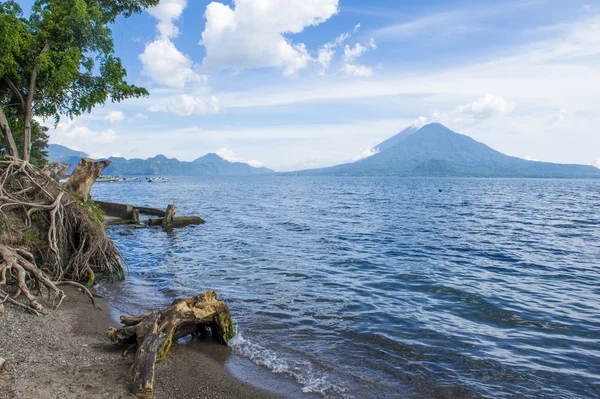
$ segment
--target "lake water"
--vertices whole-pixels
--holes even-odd
[[[272,176],[245,178],[170,178],[168,183],[105,183],[94,186],[93,198],[165,208],[168,203],[177,204],[178,214],[200,215],[208,223],[167,234],[159,230],[135,230],[132,236],[118,236],[121,227],[110,229],[129,266],[128,280],[122,283],[123,301],[147,308],[163,306],[176,297],[194,295],[213,288],[230,306],[239,333],[232,343],[234,353],[276,373],[291,376],[307,391],[329,398],[600,398],[600,181],[468,179],[347,178]]]

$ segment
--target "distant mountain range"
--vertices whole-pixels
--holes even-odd
[[[325,168],[293,172],[293,174],[310,175],[376,175],[462,177],[515,177],[538,178],[600,178],[600,169],[593,166],[560,164],[545,162],[531,161],[503,154],[467,136],[456,133],[438,123],[431,123],[419,129],[411,127],[383,142],[373,149],[376,154],[356,162]]]
[[[104,170],[103,175],[133,175],[138,176],[142,175],[183,176],[246,176],[273,173],[269,168],[257,168],[245,163],[227,161],[215,153],[210,153],[191,162],[183,162],[176,159],[160,155],[147,159],[127,159],[119,157],[110,157],[111,165]],[[71,164],[71,168],[67,171],[67,175],[71,173],[82,157],[89,157],[86,153],[75,151],[61,145],[51,144],[48,148],[48,158],[50,162],[61,162]]]
[[[561,164],[545,162],[531,161],[503,154],[467,136],[456,133],[438,123],[432,123],[421,128],[409,127],[373,148],[374,155],[356,162],[325,168],[291,172],[286,174],[303,175],[380,176],[467,177],[561,178],[600,178],[600,169],[593,166]],[[230,162],[212,153],[190,162],[184,162],[160,155],[144,160],[140,159],[108,158],[113,163],[103,172],[108,175],[172,175],[195,176],[245,176],[274,173],[271,169],[263,168],[256,168],[244,163]],[[60,145],[52,144],[48,146],[49,160],[70,163],[72,167],[69,174],[85,154]]]

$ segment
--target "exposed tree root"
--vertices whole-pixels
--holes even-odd
[[[152,398],[154,389],[153,385],[154,381],[155,363],[159,362],[164,359],[174,341],[190,334],[198,334],[210,327],[213,336],[221,343],[225,345],[234,334],[233,326],[229,310],[225,303],[218,300],[215,291],[208,291],[196,297],[176,300],[167,308],[134,316],[121,316],[121,322],[126,326],[119,329],[110,328],[107,333],[108,337],[114,344],[125,347],[128,353],[132,348],[137,347],[133,369],[132,391],[139,398]]]
[[[62,284],[72,285],[82,290],[94,302],[93,296],[88,289],[78,282],[93,284],[98,274],[123,278],[124,272],[119,251],[105,233],[104,224],[92,210],[93,202],[70,192],[39,169],[27,162],[10,158],[0,161],[0,300],[0,305],[6,302],[38,314],[42,310],[42,306],[32,291],[45,286],[54,297],[48,300],[55,309],[64,299],[64,292],[57,287]],[[12,297],[5,297],[7,293],[6,286],[10,286],[17,293]],[[17,299],[23,294],[28,303],[22,303]]]

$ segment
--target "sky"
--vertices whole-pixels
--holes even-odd
[[[369,0],[236,0],[232,1],[162,0],[159,6],[127,19],[120,18],[112,28],[116,52],[128,70],[128,81],[149,89],[150,97],[96,107],[91,113],[72,120],[64,119],[50,131],[50,141],[86,152],[95,157],[149,158],[159,154],[190,161],[212,151],[231,161],[242,161],[282,171],[328,166],[353,161],[372,154],[371,148],[409,126],[438,122],[507,154],[533,160],[600,165],[600,1],[596,0]],[[20,2],[24,9],[30,8],[31,0]]]

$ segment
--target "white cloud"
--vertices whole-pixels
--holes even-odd
[[[117,140],[118,136],[115,130],[111,129],[99,130],[95,130],[83,124],[85,121],[73,120],[66,120],[59,123],[56,128],[50,127],[49,134],[50,138],[50,142],[64,145],[70,148],[92,153],[100,146],[111,144]]]
[[[122,121],[124,118],[124,113],[120,111],[110,111],[104,118],[104,120],[111,124],[113,124]]]
[[[235,162],[246,163],[254,167],[262,167],[263,165],[262,163],[256,160],[245,160],[244,158],[240,158],[234,151],[226,147],[220,149],[215,153],[222,158],[230,162]]]
[[[364,46],[357,42],[353,48],[347,45],[345,46],[344,55],[344,62],[350,63],[370,49],[376,49],[376,44],[374,39],[370,38],[369,42]]]
[[[163,37],[171,38],[178,36],[179,32],[178,28],[175,26],[174,21],[180,18],[187,4],[187,0],[161,0],[159,4],[155,7],[148,9],[148,13],[158,20],[157,28],[162,38]]]
[[[135,118],[142,120],[148,119],[148,116],[142,113],[137,113],[135,116]]]
[[[596,158],[595,163],[594,167],[595,166],[598,168],[600,168],[600,158]]]
[[[166,104],[149,106],[148,111],[151,112],[169,112],[180,116],[205,115],[218,113],[220,109],[219,100],[218,98],[213,96],[207,99],[206,100],[198,97],[194,97],[183,93],[182,95],[171,97]]]
[[[175,25],[175,21],[180,18],[187,4],[187,0],[161,0],[158,6],[148,10],[149,14],[158,20],[157,28],[159,33],[157,39],[147,44],[143,53],[138,57],[142,63],[142,74],[150,78],[156,84],[182,89],[189,83],[205,81],[207,77],[197,72],[196,67],[191,59],[177,49],[172,40],[180,33]]]
[[[357,23],[359,24],[356,24],[353,30],[353,33],[356,33],[359,29],[361,27],[361,23]]]
[[[139,58],[142,63],[143,67],[142,73],[146,76],[150,77],[154,83],[175,88],[183,89],[188,83],[206,81],[207,77],[198,73],[194,69],[194,63],[190,58],[178,50],[169,38],[160,38],[148,44],[147,43],[144,53],[140,54]]]
[[[352,159],[353,161],[354,162],[370,157],[380,152],[379,151],[378,149],[371,148],[367,148],[357,155]]]
[[[457,107],[457,111],[473,116],[476,119],[488,119],[497,116],[502,116],[511,114],[515,107],[515,103],[506,100],[502,97],[491,94],[488,94],[483,97],[471,103]]]
[[[332,41],[327,43],[320,48],[318,52],[318,56],[317,61],[320,65],[323,73],[329,68],[332,59],[336,52],[336,49],[339,47],[351,36],[349,32],[345,32]],[[354,32],[357,30],[360,25],[359,23]]]
[[[303,32],[306,27],[317,25],[327,20],[338,12],[338,0],[236,0],[232,8],[228,5],[213,1],[207,6],[205,14],[206,24],[200,44],[206,47],[206,55],[203,61],[204,66],[213,70],[238,70],[250,68],[273,67],[281,68],[285,76],[292,76],[307,66],[311,58],[304,44],[295,44],[283,35]],[[326,55],[321,61],[326,62]]]
[[[412,122],[412,126],[418,128],[420,128],[424,126],[429,123],[430,123],[430,118],[428,118],[424,116],[420,116]]]
[[[363,65],[347,64],[345,64],[342,69],[343,72],[348,76],[352,76],[367,77],[371,76],[373,72],[371,68]]]
[[[369,42],[365,45],[357,43],[352,47],[348,45],[345,46],[343,59],[344,63],[342,70],[347,76],[360,76],[364,77],[371,76],[373,72],[372,68],[362,65],[354,64],[354,61],[370,49],[376,49],[376,44],[374,39],[370,38]]]

